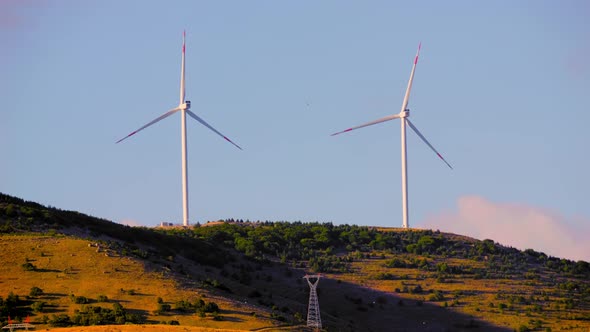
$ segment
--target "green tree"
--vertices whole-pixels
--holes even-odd
[[[53,327],[68,327],[73,325],[73,323],[70,318],[67,314],[60,314],[58,315],[52,315],[52,317],[49,321],[49,325]]]
[[[40,301],[36,302],[35,302],[31,305],[31,309],[36,313],[42,313],[44,310],[46,306],[46,302]]]

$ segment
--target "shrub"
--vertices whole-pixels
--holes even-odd
[[[21,265],[21,267],[26,271],[34,271],[36,270],[36,266],[29,262],[27,262]]]
[[[210,302],[206,304],[204,308],[204,311],[210,313],[218,313],[219,311],[219,306],[214,302]]]
[[[410,263],[407,263],[406,261],[399,258],[394,258],[385,262],[385,266],[389,268],[405,268],[414,267],[414,265]]]
[[[31,288],[30,291],[29,295],[35,297],[43,294],[43,290],[40,288],[35,286]]]
[[[527,327],[529,326],[524,325],[520,325],[518,329],[518,332],[527,332],[531,330]]]
[[[182,301],[177,301],[175,305],[175,309],[173,310],[184,312],[189,312],[194,311],[194,307],[193,304],[186,300],[180,300]],[[159,307],[162,306],[164,305],[159,305]]]
[[[411,291],[411,293],[415,294],[419,294],[423,292],[423,290],[421,286],[419,285],[415,286]]]
[[[49,325],[53,327],[68,327],[73,325],[73,324],[69,316],[65,314],[61,314],[59,315],[52,315],[52,317],[49,321]]]
[[[435,290],[434,293],[429,296],[429,301],[440,301],[444,300],[444,296],[442,292],[438,290]]]
[[[39,302],[35,302],[31,305],[31,309],[36,313],[40,313],[43,312],[46,305],[46,302],[40,301]]]
[[[108,302],[108,297],[105,295],[98,295],[97,300],[97,302]]]
[[[89,303],[89,299],[84,296],[76,296],[72,294],[70,297],[72,301],[73,302],[77,304],[85,304]]]
[[[294,315],[295,322],[300,323],[302,323],[304,321],[303,316],[301,313],[297,312]],[[255,316],[255,313],[253,312],[254,315],[252,316]]]
[[[155,314],[160,315],[171,310],[171,305],[169,304],[162,303],[158,303],[157,310],[156,308]]]
[[[380,280],[394,280],[397,278],[392,273],[388,273],[380,272],[382,273],[378,273],[375,277],[375,279]]]

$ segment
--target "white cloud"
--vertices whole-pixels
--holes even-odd
[[[590,242],[587,237],[590,233],[590,218],[567,218],[559,214],[543,208],[523,204],[509,203],[496,203],[479,196],[461,196],[457,202],[457,209],[453,211],[444,211],[433,216],[429,216],[421,223],[423,227],[470,236],[479,239],[491,239],[501,244],[521,249],[531,249],[543,252],[549,255],[569,259],[590,261]]]

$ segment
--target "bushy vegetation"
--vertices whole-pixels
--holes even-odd
[[[18,307],[22,304],[20,299],[18,295],[14,294],[11,291],[5,299],[0,296],[0,321],[4,322],[7,321],[8,316],[12,314],[13,318],[16,316],[22,316],[24,313],[21,308]]]
[[[202,299],[199,299],[193,302],[183,300],[176,302],[174,309],[176,311],[186,313],[196,313],[204,316],[207,313],[219,313],[219,306],[214,302],[206,302]]]
[[[394,258],[386,262],[386,267],[397,268],[418,268],[429,271],[438,271],[441,277],[456,274],[472,274],[479,278],[500,278],[517,275],[533,279],[536,275],[523,267],[529,264],[539,264],[552,270],[574,276],[590,276],[590,266],[588,262],[554,258],[530,249],[523,251],[499,245],[488,239],[481,241],[465,242],[465,240],[446,236],[437,231],[384,232],[372,227],[349,225],[333,225],[332,223],[272,222],[245,223],[228,220],[222,224],[212,227],[196,227],[189,229],[168,229],[161,232],[186,238],[194,238],[235,249],[256,260],[263,262],[275,257],[282,262],[307,262],[309,268],[315,272],[347,272],[351,261],[370,257],[370,253],[378,251],[394,254],[409,254],[447,258],[454,257],[486,262],[487,268],[477,269],[464,266],[452,266],[445,262],[434,263],[424,258]]]
[[[124,324],[128,323],[139,324],[145,320],[140,315],[128,313],[126,311],[120,304],[115,302],[112,309],[105,308],[97,306],[85,305],[80,310],[76,311],[71,320],[72,320],[73,325],[80,325],[84,326],[93,325],[101,325]]]
[[[144,323],[145,319],[140,315],[127,312],[119,303],[115,302],[112,309],[101,307],[100,306],[84,305],[71,316],[71,317],[66,314],[52,315],[51,319],[48,320],[49,325],[56,327],[81,326],[100,325],[117,325],[130,323],[135,324],[139,324]]]

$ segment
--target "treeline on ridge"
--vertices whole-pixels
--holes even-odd
[[[574,262],[570,260],[557,258],[529,249],[522,251],[501,245],[491,240],[471,240],[431,230],[387,231],[373,227],[350,225],[335,225],[331,223],[269,222],[244,223],[227,220],[225,222],[212,226],[183,229],[164,229],[160,231],[168,234],[199,239],[237,250],[253,259],[264,261],[274,257],[284,263],[290,262],[295,265],[307,263],[309,268],[316,272],[347,272],[348,263],[355,259],[366,258],[378,252],[394,254],[411,254],[444,258],[462,258],[488,262],[487,265],[495,268],[460,272],[477,274],[481,277],[496,277],[500,274],[508,274],[525,275],[528,264],[538,264],[552,270],[572,275],[590,275],[590,263],[583,261]],[[431,269],[437,268],[425,258],[420,268]],[[453,272],[454,267],[447,267],[446,272]]]

